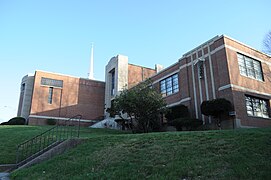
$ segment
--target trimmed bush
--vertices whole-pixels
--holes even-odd
[[[26,122],[25,118],[21,117],[13,117],[15,118],[11,118],[8,122],[4,122],[0,124],[2,125],[25,125],[25,121]]]
[[[56,125],[56,120],[54,119],[47,119],[46,121],[47,125]]]
[[[215,99],[208,101],[203,101],[201,105],[201,110],[202,114],[206,115],[207,116],[212,116],[217,119],[217,121],[216,123],[220,130],[221,128],[221,121],[228,119],[229,115],[229,112],[233,110],[234,109],[232,104],[229,100],[222,98],[217,98],[219,99]]]
[[[207,116],[211,116],[210,115],[214,117],[218,117],[218,118],[222,115],[227,115],[233,108],[231,102],[223,98],[219,98],[217,99],[216,99],[208,101],[203,101],[201,105],[201,109],[202,113],[203,114]]]

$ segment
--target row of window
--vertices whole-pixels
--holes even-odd
[[[261,63],[260,61],[256,60],[242,54],[237,53],[239,68],[240,74],[257,80],[264,81]],[[246,96],[245,98],[246,102],[246,107],[248,116],[253,116],[267,118],[269,117],[269,110],[268,100],[258,98],[250,96]]]
[[[268,100],[258,98],[250,96],[246,96],[246,103],[247,113],[249,116],[253,116],[267,118],[269,117],[269,107]],[[179,75],[175,74],[174,75],[167,78],[161,81],[160,82],[160,91],[163,96],[166,96],[174,93],[179,91],[178,76]]]

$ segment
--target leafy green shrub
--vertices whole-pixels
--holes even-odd
[[[56,125],[56,120],[54,119],[47,119],[46,121],[47,125]]]
[[[203,122],[201,120],[189,118],[178,118],[174,120],[169,123],[174,126],[177,130],[178,131],[182,131],[183,129],[190,130],[195,130],[201,126]]]
[[[229,101],[223,98],[217,98],[219,99],[215,99],[208,101],[203,101],[201,105],[201,110],[202,114],[206,115],[207,116],[212,116],[215,118],[217,118],[217,123],[216,123],[219,128],[221,128],[221,121],[227,119],[228,115],[229,117],[229,112],[233,110],[234,109],[232,103]],[[223,117],[224,119],[221,118]]]
[[[25,125],[25,121],[26,122],[25,118],[21,117],[13,117],[15,118],[11,118],[8,122],[4,122],[0,124],[2,125]]]

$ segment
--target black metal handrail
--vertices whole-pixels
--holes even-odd
[[[16,163],[18,165],[23,164],[36,157],[49,149],[54,146],[67,139],[74,138],[79,138],[80,126],[80,121],[82,117],[81,115],[77,115],[75,116],[70,118],[64,123],[62,123],[58,118],[57,124],[53,127],[30,139],[22,143],[17,146]],[[74,121],[79,121],[77,122]]]

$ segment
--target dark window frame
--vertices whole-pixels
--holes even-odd
[[[248,117],[249,116],[265,118],[270,118],[270,106],[269,101],[270,100],[248,95],[245,95],[245,103]]]
[[[168,96],[172,94],[174,94],[178,92],[179,92],[179,80],[178,73],[176,73],[160,81],[160,93],[161,93],[163,97]]]
[[[111,87],[110,92],[111,96],[114,96],[115,92],[115,81],[116,77],[114,76],[116,76],[115,69],[114,69],[110,72],[111,78]]]
[[[48,98],[48,103],[51,104],[53,103],[53,94],[54,88],[53,87],[49,87]]]
[[[21,91],[25,91],[25,88],[26,84],[24,82],[21,86]]]
[[[241,75],[255,79],[260,81],[264,81],[264,79],[262,67],[261,61],[259,61],[250,57],[247,56],[240,53],[237,53],[237,57],[238,61],[239,71]]]

